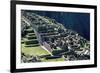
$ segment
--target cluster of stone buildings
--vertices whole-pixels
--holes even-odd
[[[60,56],[64,56],[65,58],[65,60],[85,60],[90,59],[90,42],[84,38],[76,32],[70,29],[64,28],[66,27],[62,26],[64,25],[57,22],[53,19],[51,19],[48,17],[38,15],[32,12],[26,11],[22,11],[22,17],[24,17],[27,21],[28,22],[30,23],[30,26],[32,26],[34,31],[36,34],[38,40],[40,44],[47,48],[47,50],[49,50],[52,54],[52,55],[56,56],[54,55],[58,56],[56,55]],[[58,54],[55,54],[56,53]]]

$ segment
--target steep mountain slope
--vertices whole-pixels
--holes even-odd
[[[26,36],[25,31],[26,28],[28,27],[32,27],[32,29],[33,29],[38,41],[40,45],[44,46],[47,51],[51,52],[54,57],[53,58],[64,56],[65,60],[81,60],[90,59],[90,45],[89,41],[84,38],[81,36],[76,32],[72,30],[66,28],[63,24],[59,23],[54,19],[48,18],[50,17],[42,16],[41,16],[35,13],[26,11],[24,10],[23,9],[21,14],[23,15],[21,15],[22,21],[21,29],[22,37],[25,36]]]

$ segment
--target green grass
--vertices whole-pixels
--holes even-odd
[[[42,61],[45,62],[53,62],[60,61],[64,61],[64,60],[63,56],[62,58],[51,59],[47,59],[43,58]]]
[[[22,44],[21,47],[22,52],[26,54],[27,56],[27,54],[30,55],[34,55],[34,56],[38,55],[38,56],[50,54],[45,50],[40,47],[41,46],[31,47],[25,47],[25,44]]]
[[[28,33],[28,35],[35,35],[34,31],[33,33]]]
[[[40,47],[42,46],[30,47],[25,47],[25,44],[21,44],[21,48],[22,52],[26,55],[34,55],[34,56],[38,55],[39,56],[44,55],[48,55],[49,53],[45,50]],[[61,58],[51,59],[49,59],[41,58],[42,62],[53,62],[60,61],[64,61],[64,58],[62,56]]]

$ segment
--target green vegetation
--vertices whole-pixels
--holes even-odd
[[[89,44],[90,42],[82,37],[76,32],[70,29],[66,29],[66,27],[62,24],[58,22],[54,19],[49,18],[49,17],[37,15],[37,14],[29,12],[28,14],[27,11],[23,12],[23,17],[27,18],[22,20],[25,21],[27,21],[27,22],[26,24],[25,22],[23,23],[22,21],[22,24],[26,25],[21,29],[23,30],[21,34],[22,35],[21,46],[22,44],[21,48],[22,52],[21,51],[22,56],[21,54],[21,59],[23,63],[38,62],[50,62],[61,61],[65,61],[70,60],[68,61],[79,60],[85,60],[90,59],[90,44]],[[40,44],[44,46],[44,48],[40,46]],[[27,23],[29,23],[30,24],[31,25],[27,25]],[[29,22],[28,22],[28,20],[31,21]],[[49,52],[51,53],[48,53]]]
[[[31,55],[35,56],[38,55],[39,56],[48,54],[48,52],[40,47],[41,46],[31,47],[25,47],[25,44],[22,44],[21,47],[22,52],[27,55]]]
[[[44,62],[53,62],[60,61],[64,61],[64,58],[62,56],[61,58],[51,59],[44,59],[46,58],[40,59]]]
[[[35,33],[28,33],[28,36],[35,36]]]
[[[36,39],[32,39],[34,40],[29,40],[25,41],[26,46],[27,45],[34,44],[38,44],[38,40]]]
[[[26,57],[27,61],[26,59],[26,61],[29,62],[28,59],[32,58],[32,55],[35,59],[35,56],[38,62],[38,59],[40,60],[39,61],[44,62],[51,62],[60,61],[64,61],[64,58],[63,57],[55,58],[49,58],[47,59],[46,57],[40,58],[39,57],[40,55],[40,57],[44,55],[49,55],[49,53],[40,46],[37,38],[34,32],[34,29],[33,31],[31,27],[27,29],[26,28],[27,33],[25,38],[22,37],[21,44],[21,50],[24,55],[22,56]],[[58,48],[54,50],[57,50],[60,49],[58,50],[62,49],[58,47]],[[31,57],[29,57],[26,56],[30,56]]]
[[[47,51],[42,48],[41,47],[39,44],[39,43],[33,29],[31,28],[33,27],[27,27],[29,28],[25,30],[27,31],[26,38],[24,38],[20,41],[23,42],[21,44],[21,48],[22,52],[26,55],[31,55],[36,56],[47,55],[49,53]]]

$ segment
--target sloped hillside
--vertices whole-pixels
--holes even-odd
[[[39,50],[37,51],[33,49],[34,52],[37,53],[35,52],[39,53],[38,55],[37,55],[33,53],[32,56],[36,57],[36,58],[35,62],[40,61],[38,62],[43,61],[43,62],[46,61],[46,62],[53,61],[62,61],[79,60],[86,60],[90,59],[90,46],[89,41],[84,38],[81,36],[76,32],[72,30],[65,28],[63,24],[59,23],[54,19],[48,18],[50,17],[42,16],[41,16],[35,13],[26,11],[24,10],[22,10],[21,21],[22,19],[21,28],[22,38],[22,42],[24,42],[24,47],[26,47],[28,47],[27,51],[25,51],[25,48],[23,50],[23,46],[22,49],[22,54],[24,58],[25,56],[25,55],[28,51],[28,49],[32,48],[36,48],[36,46],[40,46],[42,50],[44,50],[49,53],[41,54],[39,52],[40,52]],[[47,55],[42,58],[40,57],[44,55],[45,55]],[[33,58],[30,60],[31,61]]]

